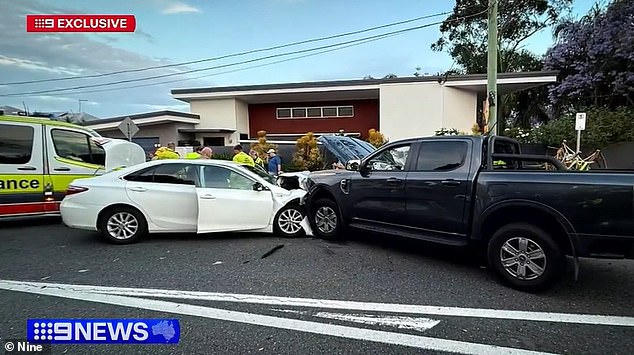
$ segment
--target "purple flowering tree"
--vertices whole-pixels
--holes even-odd
[[[611,109],[625,106],[634,107],[634,0],[615,0],[604,9],[595,6],[587,15],[577,21],[570,21],[557,28],[555,45],[548,50],[544,62],[544,70],[560,70],[560,83],[549,88],[549,99],[558,113],[563,113],[595,107],[606,107]]]

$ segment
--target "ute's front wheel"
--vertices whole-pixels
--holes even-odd
[[[329,199],[321,199],[312,204],[311,209],[312,212],[310,217],[311,221],[311,226],[315,235],[321,238],[328,239],[334,239],[340,236],[340,234],[343,228],[342,221],[338,212],[338,207],[336,203]]]
[[[533,225],[522,223],[513,223],[500,228],[489,241],[487,253],[489,265],[502,281],[512,287],[524,291],[539,291],[550,287],[563,273],[565,262],[565,256],[558,245],[550,235],[543,230]]]

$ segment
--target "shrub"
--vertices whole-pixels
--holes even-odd
[[[273,144],[267,142],[266,131],[261,130],[257,132],[258,137],[257,140],[258,142],[250,146],[250,148],[255,150],[258,154],[261,159],[266,160],[268,156],[266,152],[270,149],[275,149],[277,152],[277,145]]]
[[[300,170],[317,170],[321,168],[322,162],[317,140],[312,132],[309,132],[297,140],[296,145],[296,150],[293,159],[293,165]]]
[[[387,143],[388,141],[384,136],[382,133],[375,129],[370,129],[368,132],[368,142],[377,148]]]
[[[619,108],[614,110],[610,110],[605,108],[594,108],[587,111],[586,130],[582,131],[581,146],[583,150],[603,149],[613,143],[622,142],[634,141],[634,108]],[[555,147],[559,147],[564,139],[570,142],[576,142],[575,115],[566,115],[554,120],[535,129],[535,141]]]

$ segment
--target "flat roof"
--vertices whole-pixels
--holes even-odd
[[[149,118],[163,116],[171,116],[198,119],[201,117],[197,114],[177,111],[165,110],[160,111],[156,111],[136,114],[121,116],[99,119],[87,121],[81,124],[84,125],[94,125],[106,123],[118,122],[122,121],[128,117],[133,120],[138,119]]]
[[[486,74],[429,76],[395,78],[389,79],[367,79],[289,83],[235,86],[196,88],[188,89],[175,89],[171,91],[173,98],[186,102],[191,102],[197,100],[238,99],[249,104],[331,101],[378,100],[380,96],[380,88],[395,85],[404,85],[422,83],[430,85],[440,85],[478,93],[486,93],[487,83]],[[539,71],[535,72],[498,73],[498,93],[502,95],[556,82],[558,71]]]
[[[304,82],[289,83],[267,84],[236,86],[212,87],[181,89],[174,89],[170,92],[175,95],[209,93],[232,92],[270,90],[299,89],[334,87],[375,86],[382,84],[415,83],[418,82],[441,82],[462,81],[469,80],[478,81],[487,79],[487,74],[471,74],[467,75],[429,76],[408,77],[385,79],[369,79],[347,80]],[[558,75],[558,71],[537,71],[534,72],[498,73],[498,79],[510,79],[533,78]]]

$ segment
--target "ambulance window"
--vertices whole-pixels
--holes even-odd
[[[0,124],[0,164],[25,164],[30,161],[33,147],[34,131],[33,127],[27,126],[23,126]]]
[[[91,140],[89,135],[80,132],[58,129],[54,129],[52,132],[52,138],[56,153],[60,157],[86,163],[101,165],[105,165],[105,151]]]

